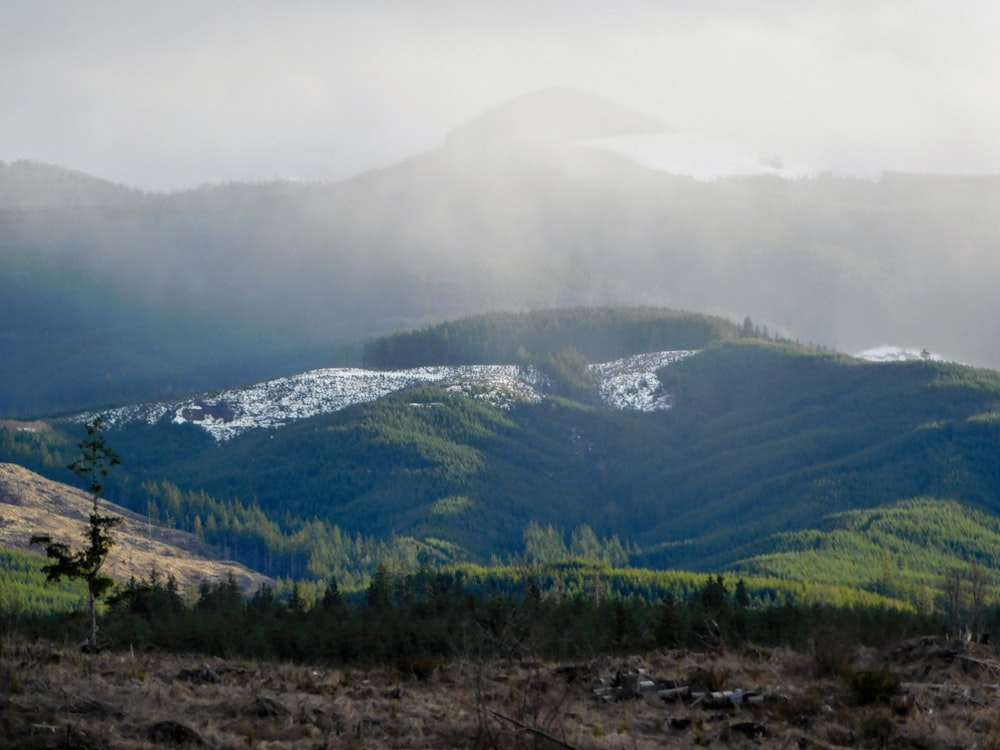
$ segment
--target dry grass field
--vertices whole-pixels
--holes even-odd
[[[192,534],[147,523],[143,517],[125,508],[102,501],[102,512],[123,517],[123,523],[115,532],[115,545],[107,558],[106,572],[119,581],[148,578],[154,570],[164,579],[172,574],[182,590],[196,588],[202,580],[225,581],[231,574],[245,593],[251,593],[269,579],[234,562],[214,559],[215,551]],[[92,499],[86,492],[45,478],[17,465],[0,462],[0,546],[42,553],[42,548],[30,546],[31,536],[44,533],[76,550],[83,545]]]
[[[436,664],[418,661],[389,668],[359,670],[129,652],[85,655],[72,648],[8,639],[0,656],[0,747],[7,748],[568,748],[756,747],[795,748],[863,747],[924,748],[1000,748],[1000,666],[988,647],[928,638],[910,641],[884,651],[856,650],[834,675],[822,656],[758,649],[718,654],[668,652],[563,665],[528,661]],[[863,697],[843,670],[856,675],[892,675],[894,690]]]

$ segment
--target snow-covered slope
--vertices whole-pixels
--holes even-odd
[[[140,421],[152,424],[167,419],[176,424],[194,423],[207,431],[218,441],[227,440],[252,429],[281,427],[291,421],[336,411],[355,404],[372,401],[408,387],[430,383],[440,383],[452,390],[486,400],[500,408],[509,408],[513,403],[541,401],[546,387],[546,379],[536,369],[509,365],[425,367],[405,370],[383,371],[348,368],[321,369],[259,383],[248,387],[195,396],[182,400],[117,408],[105,415],[109,425]],[[600,397],[609,408],[649,411],[670,407],[669,397],[660,393],[655,370],[691,355],[693,351],[669,351],[635,356],[590,366]],[[81,415],[80,420],[89,419],[94,415]]]
[[[651,411],[668,408],[673,405],[669,395],[659,391],[660,383],[655,373],[660,368],[683,359],[696,352],[685,350],[642,354],[601,364],[591,365],[591,371],[601,400],[607,407],[615,409],[631,409],[641,411]]]
[[[901,347],[885,345],[865,350],[856,354],[858,358],[873,362],[897,362],[921,360],[939,361],[946,361],[942,355],[923,350],[923,351]]]

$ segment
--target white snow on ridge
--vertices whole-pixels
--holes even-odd
[[[463,378],[472,378],[480,383],[515,381],[524,384],[520,394],[525,401],[542,398],[530,385],[538,380],[538,374],[515,366],[490,366],[446,367],[442,366],[389,371],[343,368],[321,369],[167,404],[122,408],[109,414],[109,423],[141,420],[153,424],[168,414],[174,424],[194,423],[207,431],[218,441],[227,440],[252,429],[281,427],[291,421],[340,410],[355,404],[373,401],[400,390],[421,384],[454,380],[459,385]]]
[[[656,370],[692,355],[696,351],[678,350],[638,355],[605,363],[591,365],[591,371],[597,384],[598,392],[605,405],[611,408],[624,410],[653,411],[672,407],[671,396],[660,392],[660,383],[655,374]]]
[[[510,408],[515,402],[539,402],[546,378],[533,368],[510,365],[484,366],[438,366],[389,371],[343,368],[319,369],[256,384],[171,402],[122,407],[105,414],[109,425],[140,421],[153,424],[167,417],[175,424],[196,424],[221,442],[254,429],[280,427],[291,421],[334,412],[355,404],[373,401],[405,388],[427,383],[444,383],[449,390],[485,400],[499,408]],[[609,408],[649,411],[670,407],[669,398],[658,393],[659,382],[654,373],[657,369],[695,353],[690,351],[673,351],[639,355],[590,366],[600,397]],[[89,419],[93,415],[82,415],[80,419]]]
[[[925,360],[941,362],[946,361],[942,355],[921,350],[885,345],[868,349],[856,354],[857,358],[873,362],[899,362],[921,360]]]
[[[461,393],[485,401],[499,408],[510,409],[514,403],[539,403],[543,398],[535,386],[541,385],[544,380],[543,376],[534,369],[524,368],[521,372],[530,376],[530,382],[522,377],[505,373],[488,373],[476,372],[466,377],[462,377],[447,387],[449,391]]]

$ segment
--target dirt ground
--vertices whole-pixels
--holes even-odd
[[[879,650],[810,654],[750,648],[722,653],[663,652],[570,664],[458,661],[446,664],[417,660],[390,668],[360,670],[136,653],[83,654],[73,648],[8,639],[0,656],[0,747],[7,748],[569,748],[756,747],[779,748],[878,747],[907,748],[1000,748],[1000,663],[990,647],[924,637]]]

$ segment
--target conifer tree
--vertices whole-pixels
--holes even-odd
[[[331,577],[321,601],[321,605],[324,610],[331,611],[336,611],[341,609],[343,605],[343,600],[336,577]]]
[[[103,565],[114,542],[113,531],[123,521],[123,517],[102,514],[100,504],[104,488],[104,481],[112,467],[120,463],[120,458],[105,442],[103,435],[103,417],[97,416],[87,426],[87,438],[77,445],[82,453],[68,468],[82,478],[90,482],[89,491],[93,502],[85,534],[85,547],[74,551],[65,543],[53,541],[50,535],[33,535],[30,543],[43,545],[50,562],[43,567],[48,582],[56,582],[65,577],[84,581],[88,591],[90,620],[90,635],[83,645],[86,650],[98,650],[96,602],[113,586],[113,580],[102,572]]]

